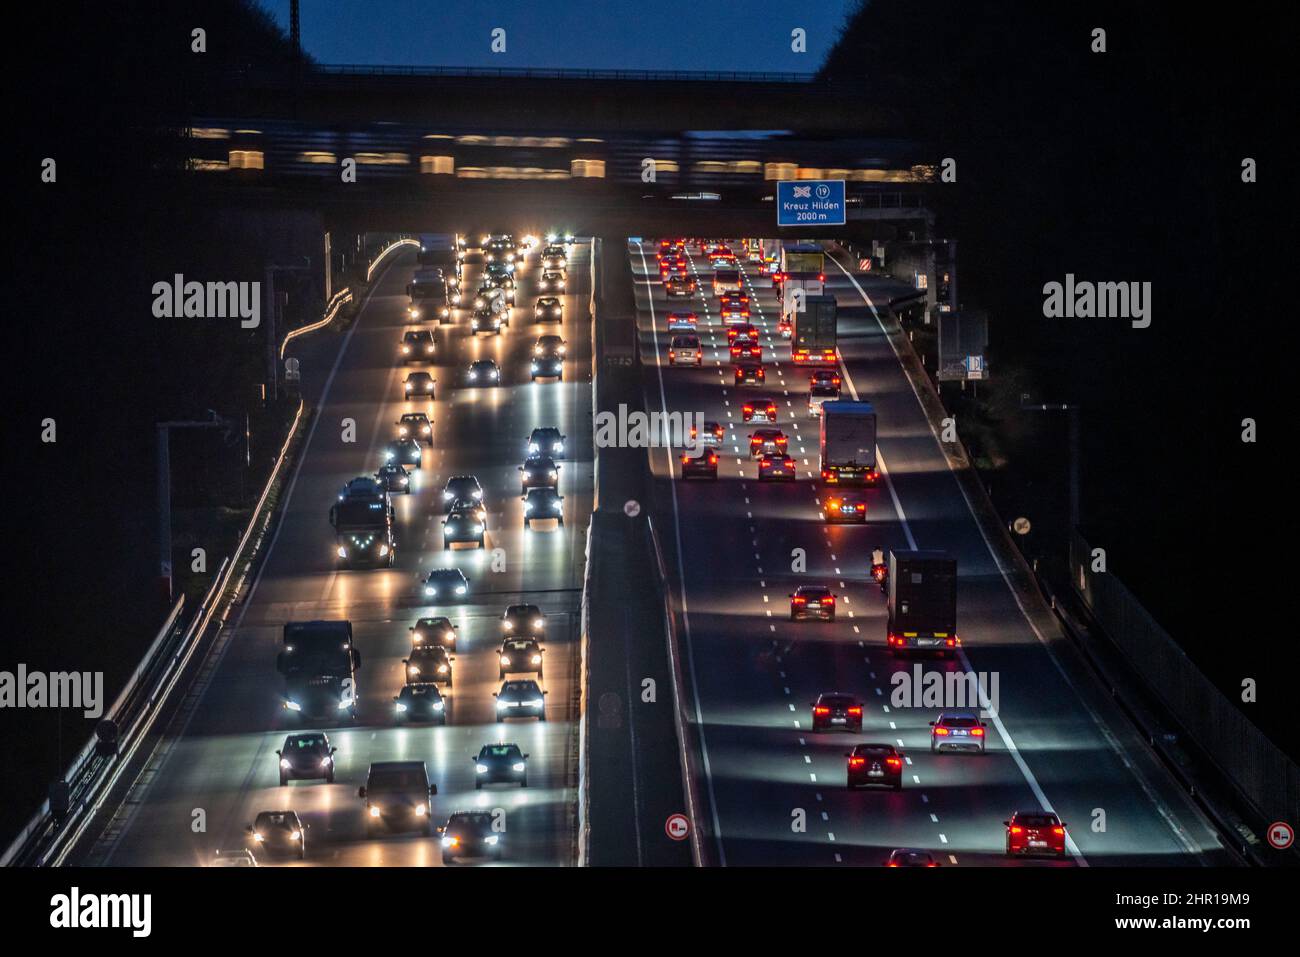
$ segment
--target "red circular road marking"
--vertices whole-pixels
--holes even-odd
[[[685,815],[677,813],[668,817],[665,823],[665,832],[672,839],[676,841],[684,840],[689,836],[690,830],[690,825],[688,820]]]

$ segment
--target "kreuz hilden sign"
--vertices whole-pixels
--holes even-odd
[[[841,180],[803,180],[799,181],[778,181],[776,199],[779,226],[799,226],[842,225],[846,222],[845,182]]]

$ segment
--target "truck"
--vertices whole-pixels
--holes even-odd
[[[422,234],[419,238],[420,250],[416,257],[420,267],[438,268],[442,270],[453,292],[459,292],[466,246],[464,237],[459,234]]]
[[[385,486],[372,477],[359,477],[347,483],[330,510],[330,522],[335,531],[336,539],[335,548],[339,563],[346,567],[391,567],[395,561],[394,509]]]
[[[876,460],[876,414],[870,402],[837,400],[824,402],[821,407],[820,436],[820,465],[822,481],[828,485],[849,486],[875,486],[878,480]]]
[[[794,311],[791,345],[793,363],[798,366],[836,367],[838,363],[836,348],[837,344],[837,302],[834,296],[822,295],[809,295],[805,298],[803,311]]]
[[[453,292],[442,268],[430,268],[417,271],[406,288],[409,300],[408,317],[411,321],[436,321],[440,324],[453,321],[452,309],[459,297]]]
[[[782,322],[792,323],[796,309],[794,290],[802,289],[807,297],[824,295],[824,277],[825,255],[821,245],[812,242],[784,243],[780,250],[780,259],[775,284],[781,308]]]
[[[276,668],[285,681],[283,705],[285,710],[304,719],[337,721],[344,717],[355,721],[356,699],[356,672],[361,666],[360,653],[354,648],[351,622],[344,620],[288,621],[283,627],[282,648],[277,657]]]
[[[890,550],[888,559],[887,600],[887,643],[891,653],[897,656],[912,653],[937,653],[944,657],[954,657],[961,645],[956,626],[957,584],[957,564],[955,558],[940,550]]]

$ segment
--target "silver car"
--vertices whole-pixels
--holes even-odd
[[[931,751],[969,751],[984,754],[986,737],[986,724],[981,721],[976,713],[971,711],[948,711],[940,714],[936,720],[931,722]]]

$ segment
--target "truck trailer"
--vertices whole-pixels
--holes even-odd
[[[876,415],[871,403],[837,400],[823,402],[821,406],[820,439],[820,465],[822,481],[828,485],[847,486],[875,486],[878,480],[876,457]]]
[[[957,561],[943,551],[891,550],[888,559],[887,615],[887,644],[894,656],[911,653],[937,653],[945,657],[954,657],[961,644],[957,631],[956,611]]]

